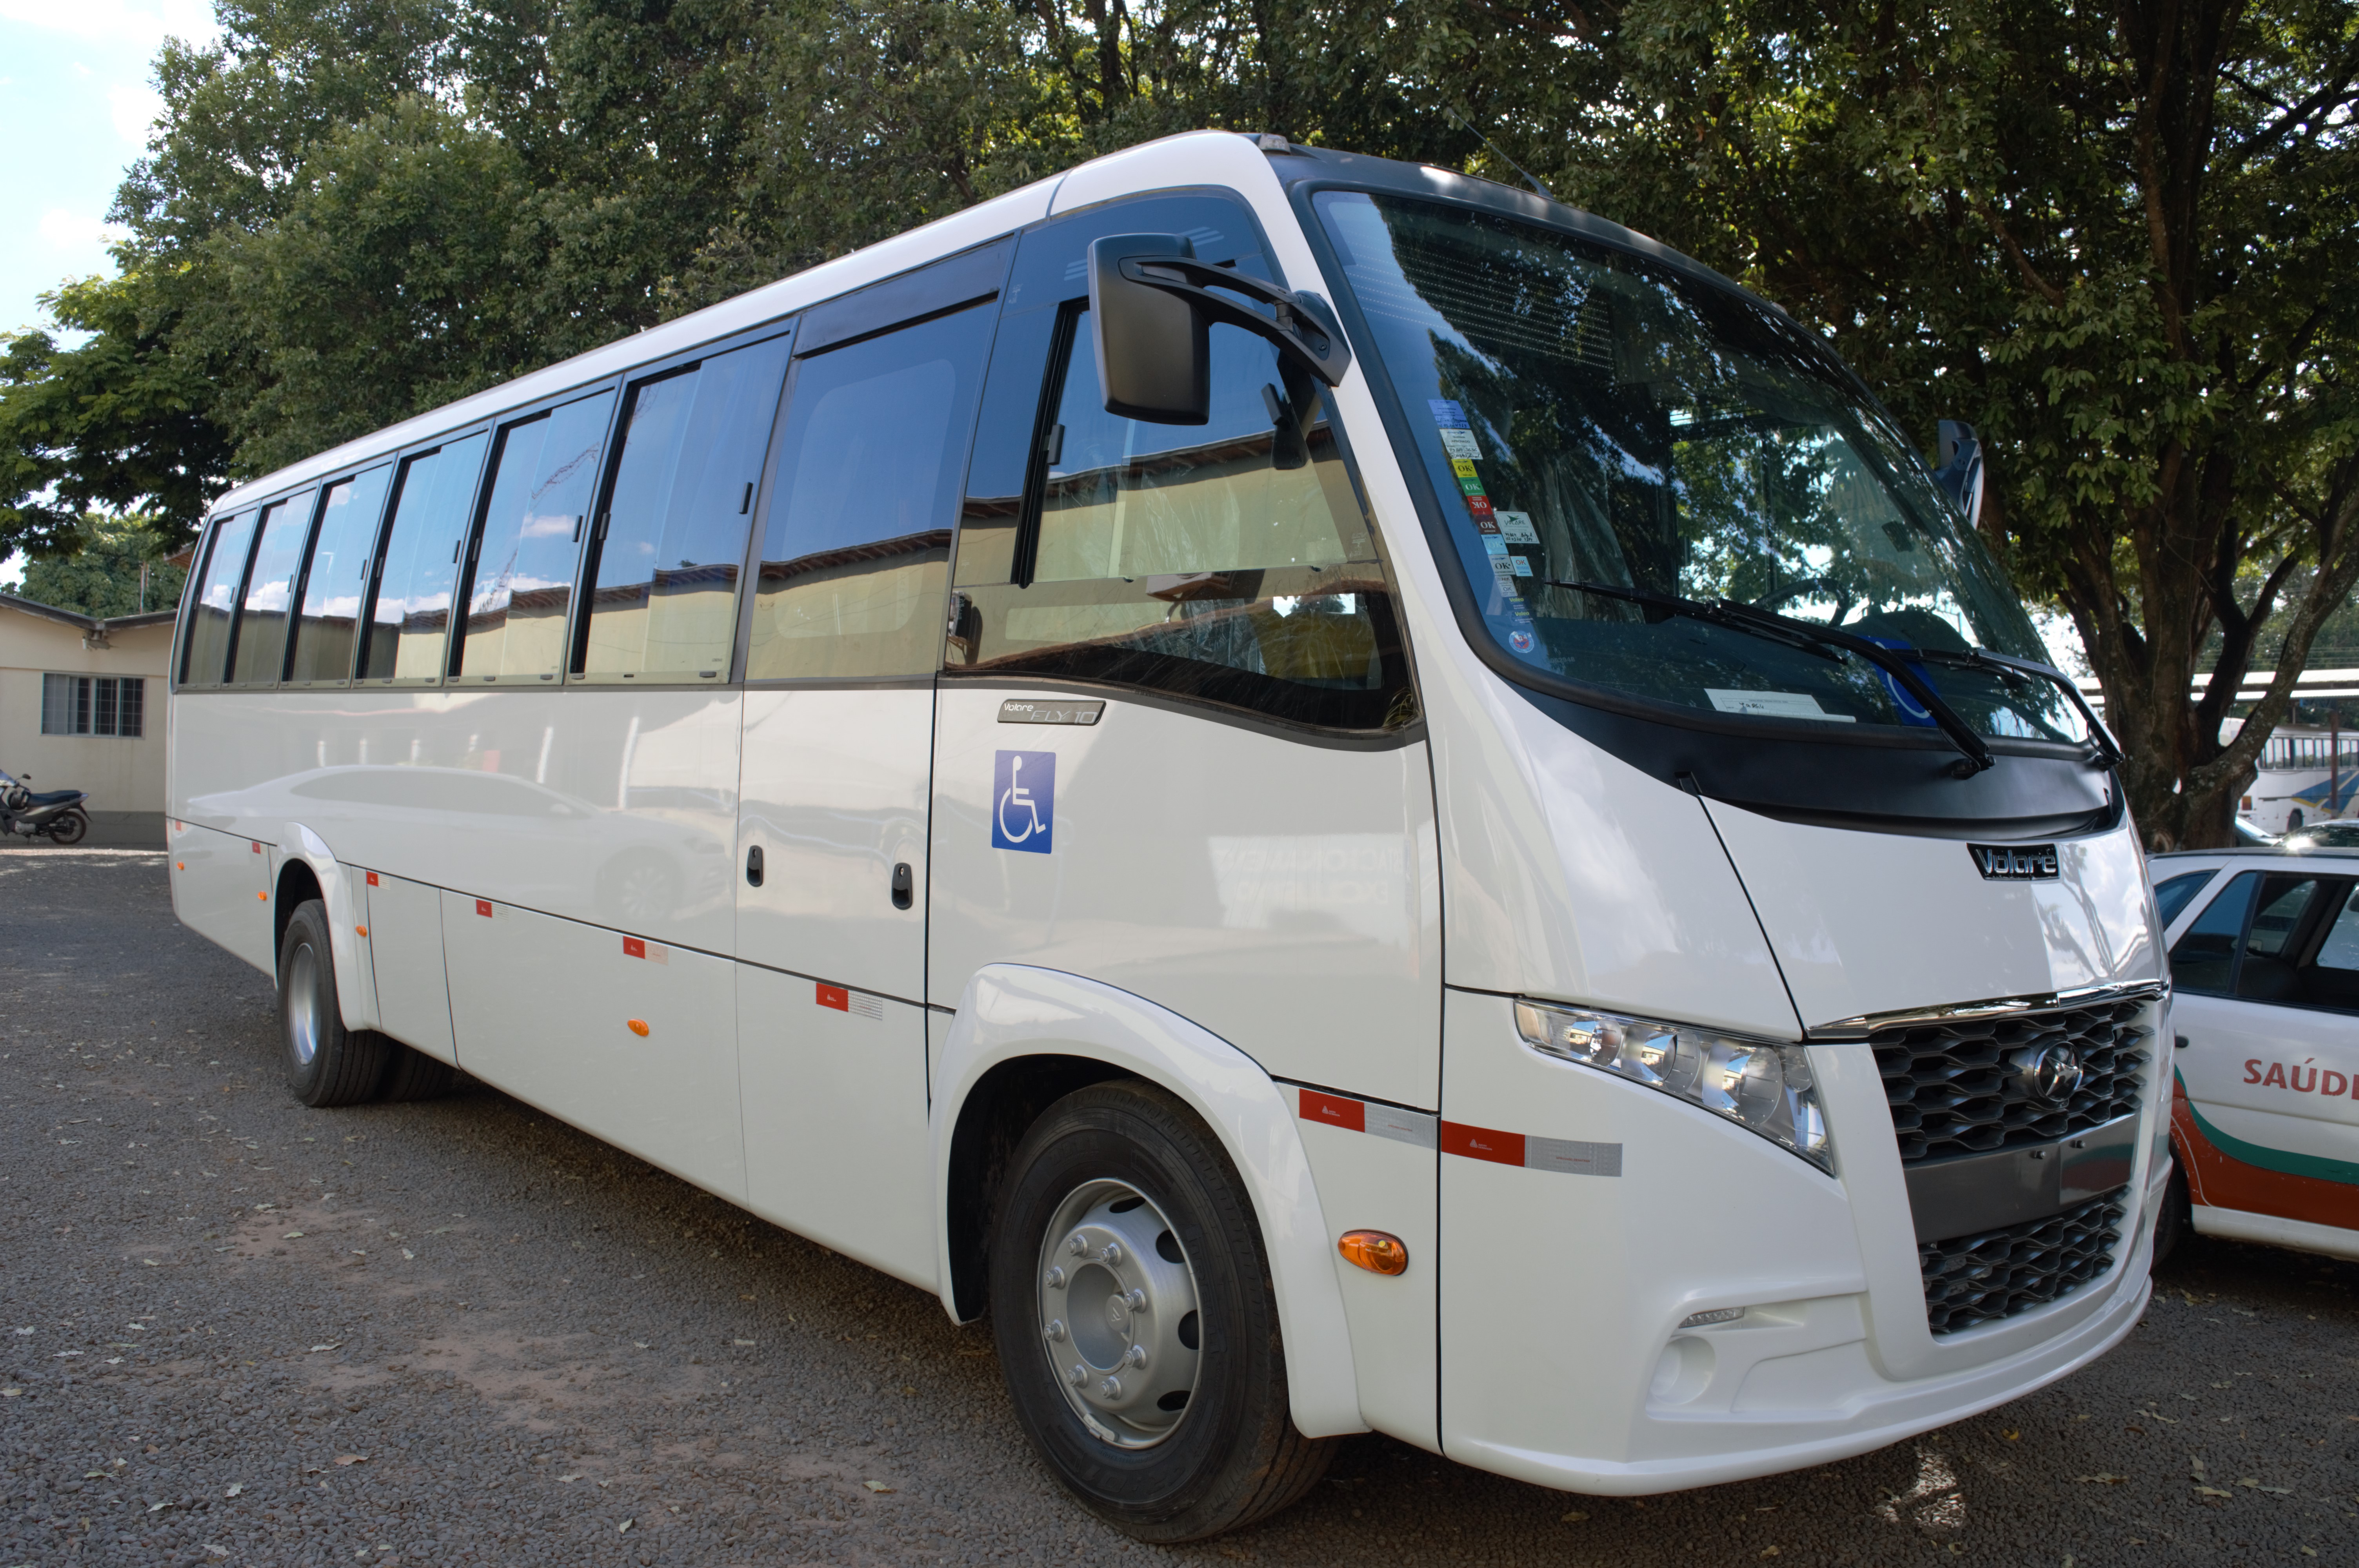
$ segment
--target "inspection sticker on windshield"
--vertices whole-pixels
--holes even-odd
[[[1430,399],[1429,405],[1438,426],[1443,427],[1468,428],[1469,423],[1462,406],[1454,400]]]
[[[1725,712],[1839,722],[1855,722],[1854,716],[1825,712],[1810,694],[1752,690],[1706,688],[1706,694],[1716,709]]]
[[[1539,541],[1529,514],[1525,512],[1500,510],[1495,513],[1501,536],[1507,543],[1516,544],[1537,545]]]
[[[1457,427],[1443,427],[1439,431],[1445,453],[1454,460],[1472,461],[1480,456],[1473,433],[1470,429]]]

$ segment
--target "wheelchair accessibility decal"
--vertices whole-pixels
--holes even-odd
[[[992,846],[996,849],[1048,853],[1051,850],[1056,755],[1052,752],[1000,751],[995,753],[993,791],[994,807]]]

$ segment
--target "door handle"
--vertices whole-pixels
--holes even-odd
[[[914,903],[914,880],[911,866],[907,862],[898,862],[894,866],[891,878],[891,898],[896,908],[908,910]]]
[[[745,868],[745,875],[748,885],[759,888],[764,882],[764,855],[762,848],[757,845],[748,849]]]

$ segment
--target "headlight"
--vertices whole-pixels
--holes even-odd
[[[1543,1054],[1607,1071],[1712,1111],[1796,1153],[1823,1170],[1832,1171],[1832,1146],[1803,1046],[1748,1039],[1682,1025],[1517,1000],[1516,1021],[1523,1040]]]

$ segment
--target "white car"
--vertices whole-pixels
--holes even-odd
[[[2180,1229],[2359,1259],[2359,850],[2291,841],[2285,845],[2157,855],[2150,865],[2173,974],[2174,1092],[2172,1141],[2178,1165],[2155,1250],[2158,1260]]]

